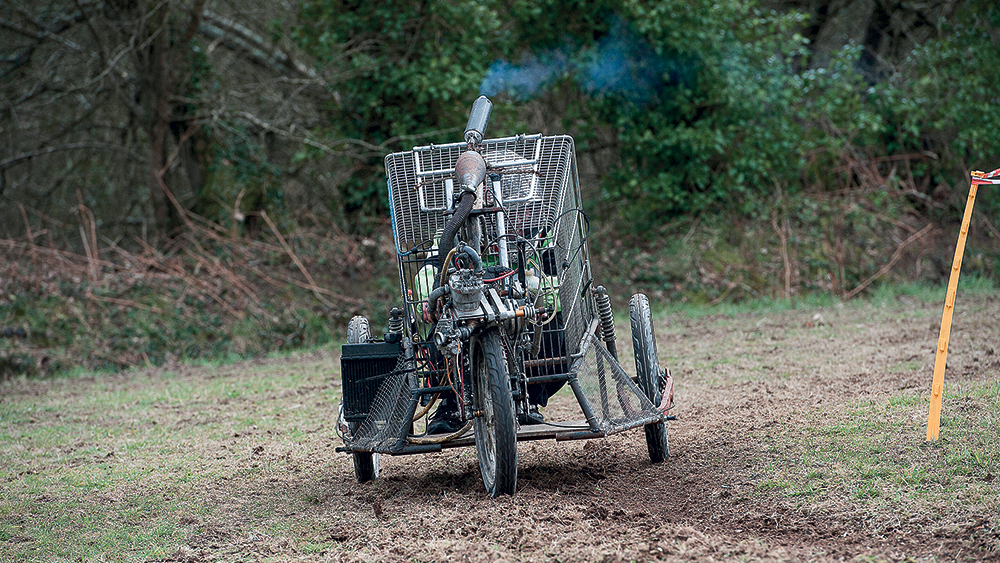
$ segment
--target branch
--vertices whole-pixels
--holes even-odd
[[[287,130],[278,127],[246,111],[237,111],[234,115],[243,118],[267,131],[273,132],[281,137],[300,142],[319,149],[328,154],[335,155],[341,155],[348,154],[360,159],[359,155],[346,150],[336,150],[333,146],[353,145],[368,150],[371,155],[382,156],[387,152],[390,145],[404,141],[412,141],[424,138],[437,136],[463,130],[459,127],[451,128],[418,134],[392,137],[377,146],[361,139],[347,138],[335,139],[324,144],[308,136],[295,134],[294,129],[302,129],[294,124]]]
[[[254,62],[280,73],[282,68],[293,71],[309,79],[323,82],[321,76],[314,70],[299,62],[292,59],[289,54],[273,46],[263,37],[241,24],[206,10],[203,13],[204,19],[198,31],[214,40],[222,40],[226,47],[235,50],[241,50],[247,53]]]
[[[11,251],[17,250],[26,251],[31,251],[46,255],[55,257],[70,261],[82,262],[79,266],[88,267],[89,263],[86,257],[68,251],[64,251],[44,246],[39,246],[27,243],[22,243],[12,239],[4,239],[0,241],[0,248],[5,248]],[[117,268],[116,264],[104,260],[96,259],[94,264],[109,268]]]
[[[142,158],[137,155],[133,154],[127,148],[119,146],[94,143],[72,143],[64,145],[52,146],[19,154],[8,158],[0,162],[0,170],[4,169],[20,161],[60,151],[82,149],[108,151],[119,151],[129,153],[138,158]]]
[[[58,32],[54,33],[44,29],[38,33],[32,32],[17,25],[17,24],[4,20],[0,20],[0,27],[8,29],[26,37],[34,39],[40,44],[47,39],[52,39],[75,51],[82,52],[83,48],[74,42],[62,37],[58,33],[68,28],[69,24],[64,25],[58,29]],[[76,15],[72,23],[83,20],[83,13]]]
[[[91,300],[101,302],[105,302],[132,308],[138,308],[152,312],[161,315],[165,315],[168,313],[162,309],[145,305],[132,300],[111,297],[94,295],[90,289],[85,293],[85,297]]]
[[[313,278],[286,241],[266,212],[262,210],[260,214],[275,235],[286,252],[292,259],[309,283],[309,287],[317,299],[329,308],[334,309],[333,305],[320,294],[318,286]]]
[[[178,140],[176,148],[159,171],[154,173],[154,179],[186,225],[193,230],[194,226],[190,218],[186,209],[181,205],[165,182],[164,176],[169,169],[180,152],[183,145],[195,132],[199,124],[194,122],[189,124],[187,129]]]
[[[335,140],[331,143],[325,144],[304,135],[297,135],[292,131],[296,128],[294,123],[288,131],[274,126],[270,123],[246,111],[239,111],[234,114],[268,131],[273,132],[279,136],[299,142],[319,149],[328,154],[335,155],[352,155],[361,160],[361,156],[345,150],[337,150],[328,145],[356,145],[368,150],[372,153],[380,155],[384,152],[381,146],[377,146],[359,139],[344,138]]]

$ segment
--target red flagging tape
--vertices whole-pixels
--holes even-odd
[[[996,184],[1000,184],[1000,167],[992,172],[986,173],[975,171],[971,172],[972,180],[972,185]]]

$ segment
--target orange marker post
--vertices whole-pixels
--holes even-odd
[[[1000,169],[988,174],[980,172],[972,172],[972,181],[954,258],[943,312],[934,370],[926,439],[928,441],[937,440],[939,436],[940,420],[943,392],[944,375],[954,306],[963,255],[972,214],[978,185],[1000,183],[1000,179],[992,180],[991,178],[1000,176]]]

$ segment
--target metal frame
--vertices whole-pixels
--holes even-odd
[[[527,385],[568,381],[587,421],[579,428],[525,427],[518,430],[517,441],[544,439],[568,440],[600,437],[665,419],[618,364],[612,327],[603,327],[593,286],[587,241],[588,222],[582,208],[574,140],[569,136],[522,135],[484,141],[474,148],[486,161],[488,175],[477,191],[476,204],[462,233],[462,240],[478,247],[483,266],[509,266],[514,260],[533,275],[521,273],[525,287],[535,282],[532,307],[553,311],[547,316],[548,323],[531,330],[535,358],[523,358],[514,353],[524,348],[523,343],[504,342],[509,355],[515,356],[512,384],[515,400],[527,405]],[[435,249],[443,228],[454,209],[456,193],[455,162],[471,146],[466,143],[421,146],[385,156],[388,193],[403,304],[402,351],[395,371],[381,376],[388,380],[394,377],[396,387],[383,398],[401,416],[400,428],[378,428],[376,438],[349,441],[337,451],[369,451],[399,455],[423,453],[475,444],[471,436],[431,444],[414,442],[409,436],[410,422],[424,397],[454,389],[460,396],[467,392],[458,381],[443,385],[438,380],[446,371],[435,363],[434,325],[424,321],[424,306],[436,280],[439,257]],[[500,318],[508,300],[502,294],[513,288],[509,280],[488,283],[475,315]],[[366,431],[371,435],[376,424],[372,421]],[[606,324],[612,321],[608,304]]]

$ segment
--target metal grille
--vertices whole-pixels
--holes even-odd
[[[483,141],[481,152],[491,171],[500,174],[503,198],[517,230],[527,232],[551,225],[562,207],[562,196],[575,170],[573,139],[568,136],[549,136],[533,135]],[[397,249],[400,254],[428,250],[434,246],[447,219],[445,213],[451,206],[455,163],[466,147],[465,142],[443,145],[433,145],[387,155],[385,160],[393,225]]]
[[[404,424],[411,395],[408,379],[411,372],[408,368],[413,362],[400,355],[395,369],[382,379],[371,405],[368,414],[353,433],[346,441],[352,448],[368,451],[389,452],[391,447],[396,444]]]
[[[580,350],[581,341],[596,315],[596,304],[589,289],[590,275],[587,257],[585,234],[586,226],[583,215],[579,211],[579,201],[567,202],[567,210],[561,215],[554,233],[554,263],[558,272],[559,287],[558,288],[559,300],[565,320],[565,338],[568,343],[572,343],[569,350],[572,355]]]
[[[379,343],[344,344],[342,348],[341,367],[343,386],[343,402],[345,409],[344,416],[347,421],[354,422],[364,419],[368,413],[373,399],[381,382],[381,376],[392,371],[397,364],[401,348],[399,343]]]
[[[599,429],[609,435],[644,423],[659,420],[661,416],[652,403],[615,360],[599,340],[591,333],[584,341],[583,355],[574,365],[573,370],[598,422]]]

